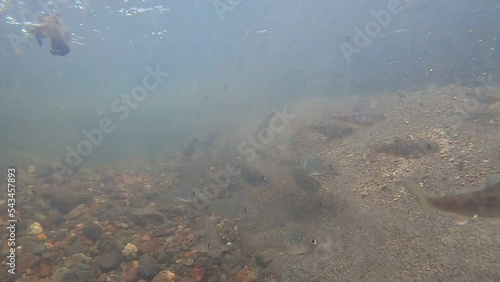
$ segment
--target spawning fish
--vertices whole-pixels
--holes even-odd
[[[229,220],[233,220],[244,219],[254,216],[258,215],[257,209],[247,201],[241,201],[235,198],[228,198],[224,199],[214,199],[210,200],[207,207],[208,211],[212,212],[225,218]]]
[[[320,245],[316,237],[309,233],[304,226],[298,225],[292,225],[294,226],[289,226],[279,229],[259,234],[248,234],[242,231],[240,233],[241,249],[244,254],[247,254],[275,249],[290,254],[307,254],[314,253]]]
[[[346,115],[341,115],[333,116],[333,119],[362,126],[370,126],[375,124],[378,122],[385,120],[385,116],[383,114],[379,113],[356,113],[358,114]]]
[[[500,172],[487,177],[485,184],[481,187],[477,188],[470,192],[466,192],[458,194],[447,195],[439,197],[433,197],[424,192],[416,181],[411,179],[405,179],[401,181],[408,191],[415,196],[421,208],[425,211],[429,212],[435,210],[439,210],[453,215],[457,223],[461,224],[465,224],[469,219],[478,217],[493,221],[500,221]]]
[[[436,142],[421,140],[404,140],[397,138],[391,143],[386,143],[382,145],[378,146],[371,147],[370,150],[369,156],[370,161],[374,161],[377,154],[382,153],[401,157],[409,159],[416,159],[426,155],[429,155],[439,150],[439,146]]]
[[[283,160],[279,162],[282,164],[291,167],[294,169],[299,169],[305,171],[308,175],[312,176],[316,176],[329,173],[335,173],[335,167],[333,162],[321,159],[321,158],[313,154],[309,153],[301,153],[298,158],[290,160]]]
[[[204,239],[198,241],[193,245],[192,250],[195,252],[205,252],[210,257],[219,257],[222,253],[224,251],[228,250],[228,248],[222,244],[217,232],[215,225],[211,217],[207,215],[203,215],[200,220],[201,226],[201,231]]]
[[[305,171],[298,169],[293,169],[292,172],[293,177],[297,185],[302,189],[308,192],[314,192],[318,191],[322,187],[321,183],[317,180],[308,175]]]
[[[325,136],[328,137],[327,141],[333,138],[342,138],[347,136],[353,133],[353,128],[348,126],[337,124],[324,124],[320,125],[311,125],[307,127],[309,128],[320,134]]]

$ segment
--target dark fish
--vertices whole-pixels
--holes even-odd
[[[404,179],[402,182],[406,189],[415,196],[421,208],[425,211],[429,212],[435,210],[439,210],[453,215],[457,223],[462,224],[466,223],[469,219],[477,217],[496,222],[500,221],[500,172],[487,177],[485,184],[481,187],[477,188],[472,191],[458,194],[447,195],[439,197],[433,197],[429,195],[422,190],[417,182],[411,179]]]
[[[321,125],[312,125],[308,126],[308,127],[316,132],[325,136],[328,137],[327,141],[333,138],[342,138],[347,136],[353,133],[353,128],[348,126],[337,124],[323,124]]]
[[[51,38],[51,48],[50,53],[53,55],[63,56],[68,54],[70,52],[69,41],[68,33],[65,26],[63,22],[57,14],[53,14],[51,15],[44,15],[42,18],[42,22],[37,25],[32,31],[38,42],[39,46],[43,45],[42,39],[49,37]]]
[[[297,185],[302,189],[308,192],[314,192],[318,191],[322,187],[321,183],[317,180],[308,175],[308,173],[303,170],[299,169],[293,169],[292,172],[293,177]]]
[[[357,114],[338,116],[340,115],[334,116],[333,115],[333,119],[362,126],[370,126],[375,124],[378,122],[385,120],[385,116],[383,114],[377,113],[357,113]]]
[[[335,167],[333,162],[325,160],[313,154],[309,153],[302,153],[295,159],[287,160],[283,160],[279,162],[286,166],[288,166],[294,169],[299,169],[305,171],[308,175],[315,176],[332,173],[335,173]]]
[[[397,138],[391,143],[387,143],[379,146],[371,146],[369,156],[370,161],[374,161],[377,154],[382,153],[401,157],[409,159],[416,159],[426,155],[429,155],[439,150],[439,146],[436,142],[421,140],[404,140]]]
[[[313,253],[321,246],[318,241],[318,238],[309,232],[305,226],[299,225],[294,225],[267,232],[258,234],[253,233],[251,234],[240,230],[241,251],[246,255],[257,252],[270,250],[273,249],[290,254],[308,254]]]
[[[253,186],[256,186],[267,182],[267,178],[266,175],[255,169],[250,167],[247,165],[243,165],[241,169],[241,175],[246,182]]]
[[[187,157],[193,156],[196,150],[196,146],[199,140],[200,139],[196,138],[191,141],[186,149],[182,151],[182,154]]]

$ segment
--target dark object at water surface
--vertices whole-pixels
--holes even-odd
[[[63,22],[57,14],[50,15],[44,15],[42,18],[42,22],[37,25],[32,31],[38,42],[39,46],[43,45],[42,39],[49,37],[51,38],[51,48],[50,53],[53,55],[63,56],[67,55],[70,51],[68,34],[65,26]]]

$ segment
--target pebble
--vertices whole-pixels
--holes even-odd
[[[136,246],[130,243],[127,243],[127,244],[123,249],[121,252],[123,256],[125,256],[128,260],[132,259],[137,256],[138,249]]]
[[[191,266],[194,262],[195,261],[191,258],[189,258],[184,261],[184,265]]]
[[[69,273],[69,268],[65,267],[62,267],[58,269],[51,275],[50,280],[50,282],[61,282],[63,281],[63,277],[65,276],[68,271]]]
[[[135,262],[134,261],[133,267],[128,270],[125,273],[123,279],[126,282],[134,282],[138,280],[139,274],[139,264]]]
[[[165,272],[165,270],[160,272],[153,278],[152,282],[175,282],[175,273],[171,272],[167,270]]]
[[[195,269],[189,269],[187,272],[187,276],[193,279],[198,282],[203,281],[204,281],[205,277],[205,273],[204,273],[203,269],[197,268],[193,268]]]
[[[37,273],[38,277],[46,277],[50,276],[52,268],[50,265],[43,263],[41,263],[38,269]]]
[[[172,264],[175,260],[174,255],[172,252],[164,252],[166,253],[161,253],[156,260],[158,264],[163,264],[168,265]]]
[[[34,254],[29,253],[21,256],[20,257],[17,262],[17,266],[16,273],[24,273],[28,268],[32,268],[37,266],[40,261],[39,257],[34,255]]]
[[[73,209],[68,213],[68,219],[72,220],[75,219],[79,218],[81,216],[86,213],[88,209],[87,209],[86,205],[82,204],[79,205]]]
[[[34,222],[34,223],[30,225],[29,230],[29,234],[33,235],[37,235],[43,232],[43,229],[39,222]]]
[[[97,224],[93,223],[88,223],[83,229],[83,233],[86,237],[95,242],[101,239],[103,230],[102,231],[102,227]]]
[[[78,263],[84,264],[88,264],[91,260],[91,258],[82,253],[77,253],[79,254],[75,254],[64,259],[63,265],[66,267],[70,268]]]
[[[187,251],[188,249],[188,248],[185,243],[182,243],[181,248],[182,251]]]
[[[149,266],[141,266],[139,269],[139,277],[146,280],[150,280],[154,278],[159,272],[160,268],[156,265],[151,265]]]

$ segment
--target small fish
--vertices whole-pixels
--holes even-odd
[[[241,249],[244,255],[273,249],[290,254],[307,254],[314,253],[320,246],[318,239],[307,231],[307,228],[301,225],[294,225],[290,226],[287,226],[280,229],[258,234],[254,233],[250,234],[244,231],[240,231]]]
[[[223,217],[228,220],[234,220],[245,219],[256,216],[258,213],[257,209],[247,200],[240,200],[230,197],[232,198],[218,199],[213,199],[208,202],[207,210]]]
[[[196,150],[196,146],[199,140],[199,138],[196,138],[191,141],[186,149],[182,151],[182,154],[187,157],[193,156]]]
[[[207,215],[202,215],[200,222],[200,227],[203,237],[203,239],[196,242],[192,247],[192,251],[197,252],[205,252],[210,257],[218,257],[225,251],[229,249],[222,244],[219,237],[214,223],[211,217]]]
[[[259,171],[246,165],[243,165],[241,169],[241,175],[244,180],[248,183],[253,186],[256,186],[267,182],[267,176]]]
[[[208,198],[204,195],[197,189],[192,189],[184,187],[176,188],[165,193],[161,194],[160,195],[159,203],[160,202],[165,205],[170,206],[177,205],[175,206],[182,205],[186,205],[191,208],[198,210],[203,210],[208,204]]]
[[[439,146],[436,142],[421,140],[403,140],[397,137],[392,143],[388,143],[378,146],[372,146],[368,157],[370,161],[374,161],[377,154],[382,153],[401,157],[409,159],[416,159],[424,156],[429,155],[439,150]]]
[[[320,125],[311,125],[307,127],[324,136],[328,137],[327,141],[333,138],[342,138],[347,136],[353,133],[353,128],[351,127],[338,124],[324,124]]]
[[[370,126],[375,124],[381,121],[385,120],[385,115],[384,115],[380,113],[355,113],[357,114],[347,115],[337,115],[332,117],[333,119],[362,126]]]
[[[335,173],[335,167],[333,162],[321,159],[321,158],[313,154],[309,153],[303,153],[295,159],[287,160],[281,160],[280,163],[287,166],[305,171],[308,175],[313,176],[317,176],[331,173]]]
[[[178,189],[173,192],[173,199],[176,201],[188,203],[192,203],[196,197],[200,196],[200,192],[198,189],[180,188],[182,189]]]
[[[317,180],[308,175],[308,173],[300,169],[293,169],[292,172],[293,177],[297,185],[302,189],[308,192],[316,192],[320,189],[322,188],[322,187],[321,183]]]
[[[451,214],[455,217],[455,221],[459,224],[465,224],[469,219],[478,217],[498,223],[500,220],[500,173],[496,173],[488,176],[484,185],[471,191],[458,194],[447,195],[439,197],[433,197],[424,192],[416,181],[411,179],[405,179],[401,181],[408,191],[415,196],[421,208],[425,211],[430,212],[434,210],[439,210]]]

